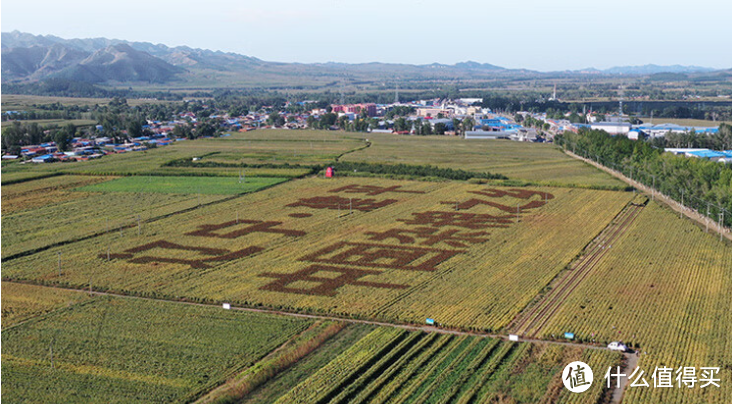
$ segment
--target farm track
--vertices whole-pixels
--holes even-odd
[[[442,328],[434,326],[408,324],[390,323],[381,321],[360,319],[293,312],[263,308],[241,307],[236,307],[232,305],[231,310],[256,313],[320,320],[338,321],[353,324],[362,324],[402,329],[410,331],[418,331],[448,335],[481,337],[499,339],[508,341],[508,335],[453,329]],[[179,300],[145,297],[119,293],[94,291],[84,289],[47,285],[38,285],[51,288],[75,291],[89,294],[93,296],[109,296],[119,298],[167,302],[202,307],[222,307],[217,303],[201,303]],[[584,343],[522,338],[523,342],[541,343],[602,350],[609,350],[604,346]],[[37,283],[4,279],[1,282],[36,285]],[[7,329],[17,327],[32,319],[13,325]]]
[[[535,338],[540,335],[544,327],[559,309],[569,296],[592,271],[619,238],[623,236],[631,224],[635,221],[643,206],[630,203],[624,210],[619,213],[613,221],[590,245],[585,252],[559,280],[553,285],[552,289],[526,312],[517,316],[513,326],[507,327],[516,334],[531,338]]]

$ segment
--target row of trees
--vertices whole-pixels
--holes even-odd
[[[626,175],[649,186],[679,202],[683,199],[685,205],[705,214],[709,211],[712,220],[718,220],[719,214],[724,214],[724,221],[727,226],[732,225],[732,166],[703,159],[691,158],[664,153],[662,148],[655,147],[651,142],[631,140],[621,136],[612,136],[603,131],[591,130],[580,130],[579,133],[566,132],[555,137],[555,142],[566,149],[595,160],[606,166],[622,171]],[[727,124],[719,129],[728,136],[732,128]]]
[[[719,132],[710,134],[702,133],[697,133],[693,131],[689,133],[683,133],[675,132],[669,133],[663,137],[653,138],[652,143],[655,147],[662,148],[705,148],[715,150],[732,150],[732,125],[722,124],[719,128]]]

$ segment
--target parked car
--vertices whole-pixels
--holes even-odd
[[[619,351],[624,352],[628,350],[627,346],[624,344],[620,342],[614,341],[615,342],[611,342],[608,346],[608,349],[615,351]]]

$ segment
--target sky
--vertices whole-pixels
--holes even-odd
[[[312,63],[329,61],[350,63],[377,62],[418,64],[441,63],[450,64],[469,60],[506,67],[547,71],[651,64],[666,65],[678,64],[732,69],[732,0],[620,0],[599,2],[591,0],[465,0],[456,2],[428,0],[207,0],[203,1],[113,0],[2,0],[0,7],[2,32],[18,31],[69,38],[102,37],[235,52],[269,61]]]

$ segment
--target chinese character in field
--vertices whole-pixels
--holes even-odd
[[[382,268],[427,271],[435,271],[437,265],[464,251],[458,250],[444,250],[431,248],[364,243],[339,242],[300,259],[300,261],[318,262],[322,263]]]
[[[465,232],[459,229],[453,229],[441,231],[437,228],[421,227],[413,229],[402,229],[396,228],[387,230],[383,232],[366,232],[365,234],[369,236],[369,240],[376,241],[382,241],[392,238],[398,240],[400,244],[415,244],[418,238],[423,240],[418,244],[432,246],[441,242],[453,247],[460,248],[467,248],[469,244],[477,244],[487,241],[489,233],[483,231],[475,232]]]
[[[488,214],[482,214],[455,212],[428,211],[424,212],[412,213],[413,219],[396,219],[408,225],[415,225],[437,227],[451,226],[477,230],[489,228],[504,228],[509,226],[513,220],[513,215],[496,216]]]
[[[530,199],[534,196],[538,196],[540,200],[544,200],[544,201],[555,198],[552,194],[545,192],[536,191],[525,189],[516,189],[502,190],[490,188],[479,191],[469,191],[470,193],[477,194],[489,197],[498,198],[502,197],[507,196],[519,199]]]
[[[189,265],[193,268],[200,269],[211,268],[207,263],[216,262],[227,261],[245,257],[264,250],[260,247],[252,246],[233,252],[227,249],[203,247],[187,246],[161,240],[125,250],[123,254],[110,254],[108,257],[118,259],[126,259],[132,263],[175,263]],[[173,256],[147,255],[137,256],[140,253],[158,250],[168,250],[173,252]],[[194,252],[203,257],[196,259],[187,259],[179,257],[182,252]],[[100,254],[99,258],[106,258],[107,254]]]
[[[720,367],[700,367],[701,373],[698,381],[700,385],[700,388],[704,388],[708,386],[713,385],[717,387],[721,387],[717,382],[722,381],[717,377],[714,376],[719,374]]]
[[[484,199],[477,199],[473,198],[463,202],[442,202],[442,204],[455,205],[457,209],[461,210],[470,209],[479,205],[486,205],[491,206],[503,211],[513,213],[519,211],[524,211],[544,206],[549,200],[555,197],[551,194],[544,192],[521,189],[500,190],[491,188],[480,191],[469,191],[469,193],[480,195],[489,198],[501,198],[505,196],[527,200],[534,197],[534,199],[522,205],[517,205],[511,206]]]
[[[272,221],[240,220],[236,220],[214,225],[202,225],[198,226],[198,230],[187,233],[185,235],[218,238],[224,238],[231,239],[236,238],[253,233],[273,233],[296,237],[305,235],[305,232],[296,230],[281,229],[275,228],[283,223],[282,222]],[[251,225],[240,229],[231,231],[227,233],[218,233],[215,231],[247,224]]]
[[[611,389],[611,381],[614,377],[616,380],[616,388],[620,388],[621,379],[627,375],[623,373],[620,373],[620,367],[618,366],[616,370],[616,373],[612,373],[612,367],[608,367],[608,369],[604,377],[607,381],[607,387]]]
[[[385,193],[400,193],[423,194],[426,192],[422,191],[418,191],[400,190],[401,186],[382,187],[376,186],[364,185],[353,184],[342,187],[328,191],[334,193],[340,192],[351,193],[358,193],[365,194],[370,196],[374,196],[379,195]]]
[[[679,367],[676,371],[676,379],[679,389],[682,385],[682,384],[689,388],[693,388],[697,381],[696,372],[696,367]]]
[[[654,381],[654,387],[665,388],[672,388],[673,386],[672,380],[673,374],[673,369],[668,367],[662,366],[664,367],[656,367],[651,377]]]
[[[371,275],[379,275],[380,271],[353,268],[321,265],[315,264],[294,273],[286,273],[282,274],[267,272],[258,275],[264,277],[275,278],[276,280],[259,288],[260,290],[311,295],[327,296],[331,297],[336,295],[338,289],[346,285],[392,289],[406,289],[408,285],[362,281],[358,279]]]
[[[571,369],[569,371],[567,378],[570,382],[571,388],[579,387],[592,384],[586,380],[585,372],[586,368],[582,366],[577,366],[577,368]]]
[[[285,205],[289,207],[307,207],[315,209],[346,210],[352,209],[367,212],[398,202],[397,200],[392,199],[388,199],[380,201],[373,199],[345,198],[334,196],[326,196],[322,197],[304,198],[294,203]]]

